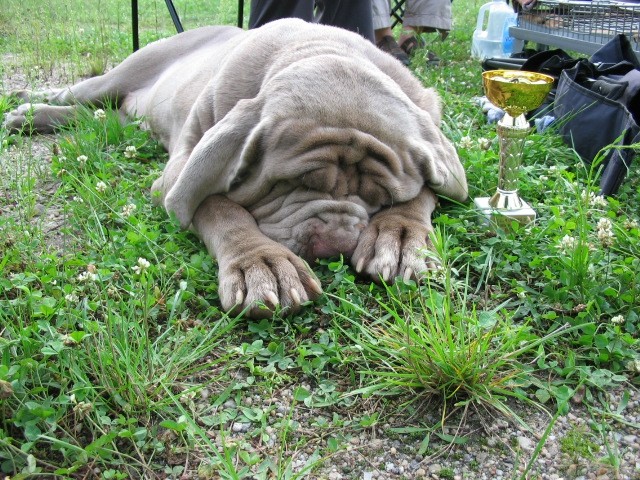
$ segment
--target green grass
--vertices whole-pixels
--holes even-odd
[[[167,156],[135,122],[120,126],[113,111],[100,118],[87,111],[76,125],[51,139],[10,136],[0,128],[0,473],[14,477],[81,477],[98,468],[104,478],[196,475],[205,478],[303,478],[348,448],[352,438],[375,431],[415,440],[423,455],[468,442],[464,413],[473,411],[527,424],[519,409],[523,403],[549,410],[549,425],[569,410],[575,390],[582,393],[607,452],[591,452],[597,460],[619,469],[620,456],[609,437],[613,421],[623,421],[625,404],[609,409],[603,391],[637,387],[640,278],[639,180],[635,166],[616,199],[593,199],[597,188],[591,174],[552,131],[530,135],[523,163],[521,193],[538,211],[536,224],[493,233],[482,226],[472,205],[443,204],[435,215],[434,255],[443,266],[422,285],[406,283],[385,287],[361,281],[339,257],[313,265],[327,293],[296,316],[259,321],[228,317],[218,307],[216,265],[195,237],[172,224],[161,209],[152,208],[148,192]],[[64,84],[111,67],[131,51],[129,2],[103,1],[95,8],[85,1],[46,2],[6,0],[0,10],[0,78],[23,78],[20,86],[40,86],[52,77]],[[494,126],[488,125],[473,98],[482,94],[479,63],[469,58],[471,35],[480,1],[454,1],[455,29],[444,43],[427,36],[430,47],[444,60],[439,68],[426,68],[419,53],[411,67],[420,80],[438,89],[444,100],[444,131],[455,144],[468,174],[471,197],[490,195],[495,188],[498,158]],[[212,2],[176,1],[186,28],[213,23],[235,24],[235,1]],[[141,2],[141,44],[174,34],[163,1]],[[585,458],[578,435],[565,440],[568,453]],[[8,98],[0,96],[0,112],[12,107]]]

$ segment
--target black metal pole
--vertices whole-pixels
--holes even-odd
[[[131,4],[132,8],[132,27],[133,49],[134,52],[139,49],[139,33],[138,28],[139,30],[138,17],[138,0],[132,0]]]
[[[243,16],[244,4],[244,0],[238,0],[238,8],[237,25],[239,28],[243,28],[244,14]]]
[[[182,33],[184,30],[172,0],[165,0],[168,9],[172,19],[175,27],[178,33]]]

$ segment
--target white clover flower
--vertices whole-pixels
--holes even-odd
[[[639,226],[638,222],[634,219],[626,219],[623,224],[624,228],[627,230],[637,229]]]
[[[101,109],[98,109],[94,111],[94,119],[100,120],[104,120],[106,117],[105,111]]]
[[[640,373],[640,359],[638,359],[628,362],[626,366],[628,370]]]
[[[86,271],[81,273],[77,276],[77,280],[81,282],[84,282],[95,281],[98,279],[98,275],[95,273],[88,271]]]
[[[468,136],[465,136],[460,139],[459,146],[460,148],[469,149],[473,147],[473,143],[472,139]]]
[[[577,244],[576,238],[572,236],[568,235],[565,235],[561,240],[557,247],[560,250],[564,253],[574,250]]]
[[[84,166],[86,163],[88,159],[89,158],[85,155],[81,155],[77,157],[77,161],[80,165]]]
[[[610,247],[614,244],[615,238],[612,228],[613,226],[611,220],[605,217],[599,220],[597,226],[597,237],[601,244],[604,248]]]
[[[80,203],[84,203],[84,201],[81,197],[75,196],[71,199],[74,201]]]
[[[479,137],[477,141],[479,146],[482,150],[488,150],[491,146],[491,140],[488,139],[483,137]]]
[[[133,266],[132,269],[136,274],[140,274],[142,273],[150,267],[150,262],[144,258],[140,257],[139,259],[138,257],[137,265]]]
[[[590,205],[596,207],[607,208],[608,206],[608,202],[605,197],[601,195],[597,195],[593,194],[594,195],[590,195]]]
[[[65,300],[70,303],[75,303],[79,301],[79,297],[75,294],[73,293],[71,293],[64,296]]]
[[[525,291],[521,291],[517,293],[517,297],[520,299],[525,299],[526,297],[526,293]]]
[[[100,193],[104,193],[107,189],[108,187],[106,183],[102,181],[98,181],[95,187],[96,191]]]
[[[122,208],[122,216],[124,217],[128,217],[132,215],[138,207],[134,204],[131,203],[126,205]]]
[[[621,315],[617,315],[611,318],[611,323],[615,325],[621,325],[625,323],[625,320],[623,316]]]
[[[602,246],[606,248],[609,247],[613,246],[615,242],[615,236],[611,230],[599,230],[597,235],[600,242]]]
[[[598,221],[597,225],[597,229],[600,230],[611,230],[612,228],[612,223],[610,219],[605,217],[603,217]]]
[[[131,145],[125,148],[124,155],[125,157],[130,159],[135,157],[137,153],[137,150],[135,146]]]
[[[86,416],[93,408],[93,407],[92,403],[88,402],[81,401],[72,407],[75,414],[82,418]]]

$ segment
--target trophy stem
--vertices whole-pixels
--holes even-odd
[[[499,177],[496,193],[491,197],[480,197],[474,199],[475,206],[492,226],[508,228],[515,225],[514,221],[520,224],[527,224],[535,220],[536,213],[518,194],[518,178],[525,141],[531,129],[524,113],[534,110],[541,105],[553,86],[554,78],[548,75],[520,70],[489,70],[482,73],[485,93],[490,102],[506,112],[496,127],[500,145]]]
[[[520,198],[518,194],[518,180],[524,145],[531,128],[523,113],[515,118],[506,113],[496,127],[500,145],[500,159],[498,184],[495,194],[491,197],[476,198],[474,201],[476,206],[490,223],[506,228],[510,227],[511,221],[515,220],[521,224],[527,224],[535,220],[536,213],[529,204]]]
[[[497,209],[519,209],[523,207],[523,202],[518,195],[518,179],[524,145],[526,138],[531,130],[524,114],[520,115],[515,119],[506,113],[497,126],[497,132],[500,144],[500,158],[498,184],[496,192],[489,201],[490,206]]]

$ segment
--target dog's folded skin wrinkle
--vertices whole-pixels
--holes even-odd
[[[116,105],[122,118],[140,117],[169,153],[169,161],[151,189],[151,200],[176,216],[183,228],[193,228],[219,266],[218,291],[222,309],[256,318],[270,317],[274,309],[291,314],[323,293],[320,283],[308,264],[320,257],[345,255],[360,275],[388,283],[397,277],[418,279],[435,264],[423,254],[430,245],[431,219],[439,195],[458,201],[466,201],[468,189],[464,169],[451,142],[441,133],[441,100],[433,88],[425,88],[409,70],[361,36],[341,29],[286,18],[249,31],[227,26],[193,29],[143,48],[106,73],[64,89],[16,93],[24,103],[6,115],[4,125],[12,132],[31,124],[34,132],[50,132],[75,120],[77,105]]]

